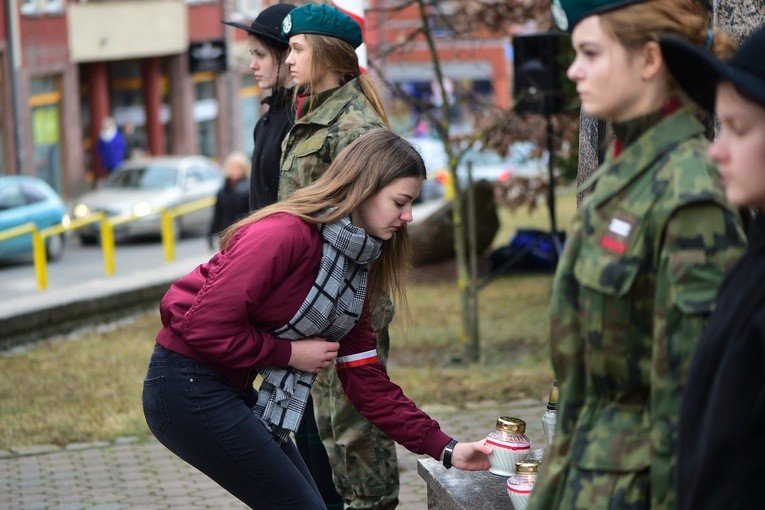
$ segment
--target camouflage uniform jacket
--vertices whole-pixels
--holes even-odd
[[[289,197],[294,191],[312,183],[325,172],[329,165],[341,151],[361,135],[374,128],[385,127],[382,120],[364,95],[356,78],[341,86],[318,106],[300,118],[291,129],[282,143],[282,152],[279,191],[279,201]]]
[[[378,428],[360,414],[346,395],[337,370],[330,367],[319,374],[311,391],[318,434],[326,450],[336,492],[353,508],[394,508],[398,502],[399,476],[395,443]],[[297,190],[311,184],[323,174],[341,151],[371,129],[385,127],[384,123],[362,92],[358,80],[354,79],[334,90],[309,112],[299,118],[283,140],[278,197],[280,201],[290,196]],[[387,327],[393,316],[393,305],[390,299],[381,299],[371,314],[372,325],[375,331],[377,352],[384,364],[387,358],[390,342]],[[317,476],[324,478],[326,473],[318,471]],[[307,441],[316,441],[310,436]]]
[[[616,158],[611,155],[584,186],[595,185],[594,190],[577,212],[556,271],[550,305],[552,364],[561,389],[555,440],[546,458],[528,509],[587,508],[674,508],[677,435],[680,403],[689,362],[715,300],[716,291],[725,274],[743,252],[745,239],[738,214],[725,203],[723,188],[713,165],[707,157],[703,126],[683,108],[646,130]]]

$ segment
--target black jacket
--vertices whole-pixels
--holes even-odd
[[[227,177],[217,195],[213,216],[209,232],[210,236],[218,234],[223,230],[244,216],[249,213],[249,193],[247,180],[243,179],[234,183]]]
[[[765,217],[760,216],[749,225],[749,245],[743,257],[726,278],[718,291],[717,304],[699,344],[689,372],[681,411],[678,459],[678,508],[682,510],[713,509],[765,509]]]
[[[291,107],[291,101],[292,89],[285,89],[281,88],[273,90],[272,94],[261,102],[269,106],[268,110],[258,121],[254,129],[254,147],[252,155],[249,202],[250,210],[256,210],[271,204],[277,201],[280,170],[281,147],[282,141],[293,124],[294,113]]]

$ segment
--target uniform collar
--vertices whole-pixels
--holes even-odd
[[[645,131],[616,158],[610,155],[597,171],[581,185],[579,189],[585,189],[597,184],[597,190],[594,194],[603,199],[607,199],[625,187],[663,156],[670,152],[681,142],[704,133],[704,127],[688,108],[682,108],[674,113],[662,119],[650,129]]]
[[[624,148],[636,141],[642,134],[654,126],[662,119],[670,115],[679,109],[681,105],[680,99],[674,96],[666,100],[659,110],[621,123],[614,123],[613,128],[616,135],[616,139],[612,148],[613,157],[618,157]]]
[[[297,96],[297,116],[299,120],[301,118],[309,113],[308,108],[310,105],[315,110],[329,98],[333,95],[337,88],[332,88],[317,94],[312,98],[312,94],[302,94]]]
[[[317,98],[318,104],[322,104],[326,106],[322,108],[314,107],[311,111],[304,114],[300,119],[300,123],[309,123],[323,125],[332,125],[346,105],[355,99],[360,97],[364,98],[362,90],[358,84],[358,80],[354,78],[338,88],[323,92]]]

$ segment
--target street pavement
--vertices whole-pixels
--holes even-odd
[[[239,510],[248,508],[204,475],[175,456],[152,438],[126,437],[111,443],[70,444],[63,448],[50,445],[12,448],[7,451],[0,451],[0,508],[10,510],[136,510],[201,509]],[[544,406],[541,400],[530,399],[502,404],[496,402],[468,403],[457,406],[431,406],[423,409],[439,421],[446,432],[460,440],[479,440],[494,428],[497,417],[505,414],[526,420],[533,448],[543,446],[543,438],[540,419]],[[398,446],[401,488],[399,510],[423,510],[427,508],[427,487],[417,473],[417,459],[422,458]]]
[[[147,437],[124,437],[112,443],[76,443],[62,447],[53,445],[19,445],[0,452],[0,510],[115,510],[132,509],[151,510],[174,509],[242,509],[246,507],[205,476],[176,457],[148,434]],[[463,402],[448,406],[427,406],[422,409],[440,422],[443,430],[459,440],[472,441],[482,439],[494,428],[498,416],[514,416],[527,421],[527,433],[532,440],[532,447],[542,447],[544,441],[540,419],[545,409],[543,400],[530,399],[510,402]],[[123,292],[126,286],[132,288],[168,281],[183,275],[202,260],[184,259],[171,264],[109,278],[105,277],[70,286],[63,291],[45,292],[3,304],[17,313],[33,313],[37,308],[42,312],[52,307],[63,306],[75,296],[88,296],[92,299],[106,298],[109,294]],[[417,473],[417,456],[398,446],[401,484],[399,510],[422,510],[427,508],[427,487]]]

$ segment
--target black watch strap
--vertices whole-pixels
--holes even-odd
[[[446,446],[443,453],[443,466],[447,469],[452,468],[452,456],[454,448],[459,442],[453,438]]]

